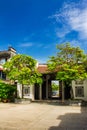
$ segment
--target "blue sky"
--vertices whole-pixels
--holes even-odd
[[[49,56],[55,55],[56,53],[56,45],[60,43],[69,42],[73,45],[76,46],[80,46],[87,54],[87,48],[86,50],[87,42],[87,1],[85,0],[0,0],[0,50],[4,50],[8,49],[8,45],[14,47],[17,51],[17,53],[26,54],[31,56],[36,59],[41,63],[45,63]]]

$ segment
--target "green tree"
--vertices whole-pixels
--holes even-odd
[[[9,60],[11,61],[7,61],[4,65],[4,70],[9,79],[14,81],[17,80],[20,84],[21,82],[22,86],[25,84],[29,84],[40,83],[38,84],[42,83],[41,74],[37,72],[36,65],[37,61],[36,63],[36,60],[31,57],[26,55],[22,55],[18,54],[19,55],[16,55]],[[23,86],[22,89],[23,91]]]
[[[49,70],[57,72],[56,77],[56,79],[60,80],[61,82],[62,80],[62,102],[64,102],[64,84],[65,82],[69,83],[73,80],[80,79],[85,79],[87,77],[86,66],[83,64],[87,62],[86,54],[85,54],[83,50],[82,50],[78,47],[73,47],[69,44],[71,43],[64,43],[66,44],[61,44],[57,45],[57,49],[58,51],[56,56],[54,56],[50,57],[50,60],[48,62],[48,66]]]
[[[58,85],[54,83],[52,85],[52,90],[57,91],[55,90],[59,90],[59,85]]]

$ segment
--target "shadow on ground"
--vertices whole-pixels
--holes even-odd
[[[60,124],[57,126],[52,126],[47,130],[87,130],[87,107],[81,107],[77,106],[79,107],[74,108],[76,107],[72,108],[74,107],[71,108],[74,109],[73,112],[70,112],[64,115],[61,115],[56,119],[60,121]],[[79,112],[76,110],[79,109]],[[66,107],[65,108],[66,110]]]

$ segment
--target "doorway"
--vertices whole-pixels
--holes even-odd
[[[59,98],[59,81],[57,80],[51,80],[51,86],[52,90],[51,97],[55,99],[55,98]]]
[[[35,94],[34,93],[35,97],[35,100],[39,100],[39,95],[40,91],[39,87],[40,88],[39,84],[35,84],[35,92],[34,90]]]
[[[46,98],[46,81],[44,81],[42,85],[42,99],[45,100]]]

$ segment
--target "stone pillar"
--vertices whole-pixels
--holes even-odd
[[[42,100],[42,84],[40,84],[39,91],[39,99]]]
[[[33,102],[35,98],[34,97],[34,85],[31,85],[30,88],[30,97],[32,100]]]

